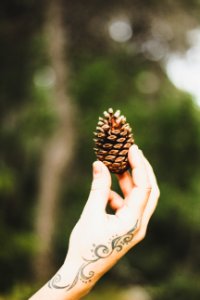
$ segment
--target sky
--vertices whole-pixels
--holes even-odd
[[[185,54],[174,53],[170,54],[166,62],[166,71],[169,78],[176,87],[180,89],[190,93],[194,98],[200,107],[200,28],[187,32],[187,38],[191,46]]]

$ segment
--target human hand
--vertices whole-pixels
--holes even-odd
[[[119,184],[124,197],[111,190],[111,176],[107,168],[102,162],[98,161],[93,164],[93,181],[89,197],[78,222],[74,228],[71,234],[68,253],[65,261],[59,272],[49,281],[49,287],[53,289],[63,289],[69,293],[74,289],[78,289],[82,290],[82,295],[86,294],[100,277],[108,270],[131,248],[144,238],[149,220],[155,209],[159,195],[159,191],[152,168],[146,159],[136,145],[130,148],[128,156],[130,165],[132,170],[132,176],[128,171],[118,176]],[[115,213],[114,215],[106,213],[106,208],[108,204],[114,209]],[[64,299],[73,299],[67,297]]]

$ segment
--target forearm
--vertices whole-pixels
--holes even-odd
[[[28,300],[47,300],[45,299],[52,300],[79,300],[89,292],[92,287],[94,283],[81,281],[78,275],[82,262],[75,262],[67,259],[62,266],[55,275],[51,278],[49,282],[47,283]]]

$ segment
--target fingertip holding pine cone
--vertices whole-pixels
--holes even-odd
[[[121,114],[119,109],[114,112],[112,108],[109,108],[108,111],[104,111],[103,116],[99,118],[95,133],[94,131],[95,139],[94,137],[95,146],[94,150],[98,160],[102,161],[108,168],[112,173],[122,174],[124,172],[129,168],[128,157],[128,153],[129,149],[134,142],[131,126],[126,122],[126,118]]]

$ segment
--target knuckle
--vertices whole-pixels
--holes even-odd
[[[154,196],[158,199],[160,196],[160,191],[157,185],[156,186],[154,189]]]
[[[145,189],[147,196],[149,196],[151,194],[152,190],[152,186],[147,186]]]

